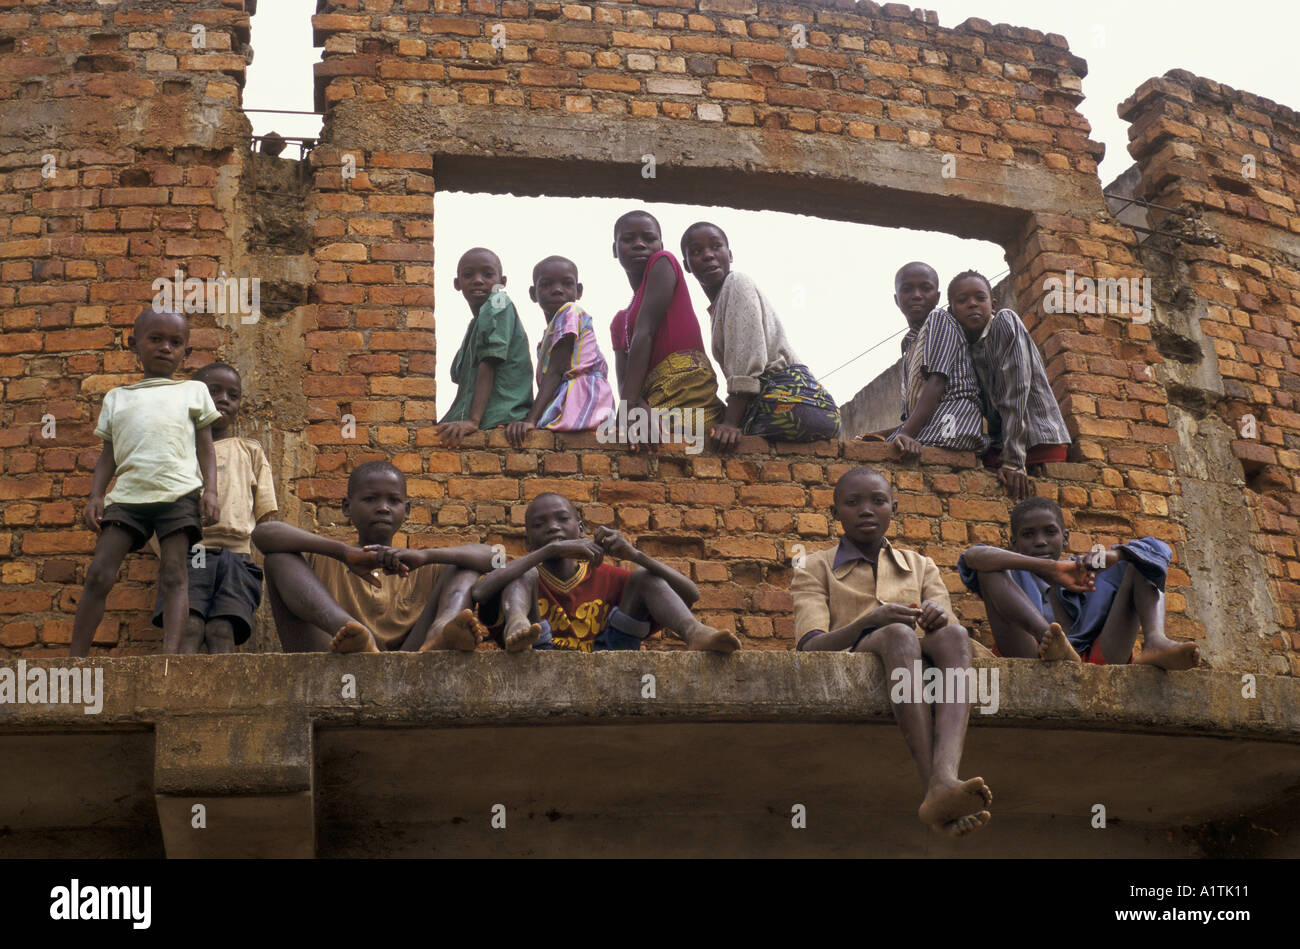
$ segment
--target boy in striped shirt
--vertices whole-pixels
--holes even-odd
[[[1010,497],[1019,500],[1032,496],[1032,483],[1028,475],[1028,466],[1065,460],[1070,439],[1037,348],[1019,316],[1013,310],[1004,308],[992,314],[992,288],[986,277],[972,270],[957,275],[949,284],[948,299],[954,317],[963,330],[973,364],[987,403],[991,446],[984,457],[985,466],[996,470]]]

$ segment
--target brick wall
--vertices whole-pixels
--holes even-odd
[[[1300,648],[1300,552],[1296,549],[1300,531],[1300,217],[1295,200],[1300,193],[1300,116],[1290,108],[1182,71],[1174,71],[1146,83],[1120,106],[1120,116],[1132,122],[1130,151],[1141,168],[1140,195],[1177,213],[1155,212],[1155,223],[1175,236],[1152,242],[1153,265],[1177,271],[1181,309],[1194,310],[1206,343],[1198,357],[1212,363],[1218,386],[1198,386],[1195,393],[1224,421],[1233,454],[1240,460],[1247,498],[1257,529],[1252,542],[1265,563],[1278,612],[1279,632],[1272,645],[1279,650]]]
[[[656,460],[603,449],[589,436],[533,435],[526,452],[510,451],[496,432],[453,454],[434,445],[434,204],[440,187],[499,189],[502,168],[546,193],[688,199],[706,185],[713,199],[806,211],[874,223],[904,222],[1000,241],[1007,250],[1019,308],[1039,343],[1076,444],[1040,489],[1068,507],[1073,549],[1149,533],[1174,543],[1181,564],[1170,577],[1170,632],[1199,639],[1206,631],[1188,607],[1187,518],[1176,509],[1181,490],[1158,339],[1130,317],[1044,313],[1041,288],[1048,276],[1145,277],[1136,237],[1108,212],[1095,171],[1101,152],[1077,108],[1085,67],[1060,37],[973,19],[953,29],[899,4],[770,5],[731,0],[565,5],[499,0],[324,0],[312,22],[324,51],[315,89],[327,116],[304,207],[315,271],[309,303],[235,333],[200,318],[193,366],[215,353],[240,365],[251,393],[247,423],[269,446],[288,519],[343,536],[338,507],[346,470],[366,458],[391,457],[408,475],[414,506],[411,545],[485,539],[520,551],[522,502],[544,489],[565,490],[592,524],[611,523],[694,576],[704,590],[703,613],[740,631],[749,647],[790,646],[788,586],[792,544],[829,545],[829,486],[844,466],[864,461],[891,469],[901,500],[894,536],[951,568],[964,544],[1003,538],[1009,505],[971,457],[938,452],[919,468],[894,465],[873,445],[770,446],[751,439],[734,459],[666,453]],[[205,0],[186,5],[66,3],[1,15],[0,94],[17,120],[0,128],[0,199],[11,220],[0,244],[6,380],[0,646],[19,653],[63,650],[93,536],[78,526],[96,450],[89,432],[102,392],[132,370],[120,332],[148,294],[148,281],[181,265],[196,276],[249,264],[244,234],[253,208],[236,194],[248,127],[236,107],[243,57],[223,51],[191,56],[179,45],[198,21],[237,50],[248,22],[242,5]],[[121,653],[156,649],[157,636],[143,616],[155,567],[149,558],[130,559],[96,644]],[[54,208],[55,188],[39,176],[40,155],[57,143],[97,151],[91,167],[66,156],[80,198]],[[652,192],[627,166],[650,134],[666,168]],[[58,439],[42,440],[38,420],[49,411],[60,421]],[[980,603],[959,596],[958,613],[977,624]],[[341,419],[355,417],[355,437],[344,437]],[[38,270],[43,259],[77,270]],[[273,648],[264,628],[254,645]]]

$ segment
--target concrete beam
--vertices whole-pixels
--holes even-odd
[[[1251,692],[1240,673],[1204,670],[1171,675],[1146,667],[1103,667],[1010,660],[976,662],[999,687],[996,714],[973,714],[963,774],[982,774],[995,790],[995,824],[960,846],[939,839],[916,822],[917,779],[887,705],[887,683],[874,657],[754,651],[724,657],[684,652],[348,656],[282,654],[25,661],[24,667],[104,670],[103,706],[97,715],[71,704],[0,704],[0,826],[0,855],[158,855],[189,856],[284,855],[930,855],[1300,855],[1300,681],[1259,675]],[[1268,830],[1249,837],[1214,830],[1260,823]],[[1105,834],[1090,824],[1098,803],[1109,815]],[[793,806],[807,808],[807,828],[791,827]],[[492,826],[493,806],[502,805],[506,828]],[[206,827],[196,827],[194,804],[202,804]]]
[[[621,116],[617,123],[599,115],[537,113],[458,106],[431,107],[358,101],[337,103],[328,114],[321,141],[337,148],[432,153],[438,190],[480,191],[521,195],[604,196],[782,211],[885,226],[937,231],[1006,244],[1019,236],[1029,213],[1075,215],[1106,211],[1099,183],[1094,177],[964,155],[957,155],[952,177],[945,177],[940,155],[891,141],[810,135],[731,126],[667,125],[660,120]],[[654,155],[655,177],[643,177],[644,155]]]

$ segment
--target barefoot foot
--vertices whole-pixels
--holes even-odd
[[[523,618],[516,624],[507,623],[503,631],[506,651],[512,653],[520,652],[529,649],[538,642],[541,634],[541,628],[539,624],[528,624],[527,619]]]
[[[729,631],[719,630],[699,623],[695,628],[687,633],[682,637],[690,650],[701,650],[722,653],[730,653],[740,648],[740,643],[737,637]]]
[[[486,635],[487,631],[471,610],[465,609],[447,622],[440,632],[430,637],[420,648],[419,652],[451,649],[469,652],[474,651],[481,637]]]
[[[1081,661],[1081,657],[1073,648],[1060,625],[1056,623],[1052,623],[1042,639],[1039,650],[1039,658],[1045,661],[1068,660]]]
[[[933,783],[917,813],[921,821],[937,829],[949,822],[987,810],[992,803],[993,795],[980,776],[963,781],[954,779],[947,783]]]
[[[1169,671],[1179,671],[1194,668],[1199,662],[1199,650],[1196,644],[1191,642],[1176,642],[1167,639],[1168,646],[1155,647],[1145,644],[1143,649],[1133,664],[1150,664]]]
[[[375,653],[380,652],[371,633],[365,626],[358,622],[353,621],[346,624],[336,632],[330,644],[330,650],[340,654],[364,652]]]
[[[982,810],[977,813],[965,816],[933,828],[938,832],[956,838],[964,837],[981,828],[991,819],[990,811]]]

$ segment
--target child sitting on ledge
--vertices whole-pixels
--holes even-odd
[[[495,570],[474,584],[473,597],[485,605],[500,592],[502,616],[495,616],[496,607],[481,615],[488,626],[500,626],[508,643],[512,632],[539,622],[542,632],[536,648],[589,651],[637,649],[656,628],[669,628],[692,649],[729,653],[739,647],[739,640],[730,632],[715,630],[696,619],[689,608],[700,598],[696,585],[686,577],[633,546],[620,532],[598,526],[594,539],[588,538],[578,512],[565,496],[547,492],[532,499],[525,512],[525,538],[529,553]],[[634,571],[602,562],[606,554],[638,565]],[[510,595],[510,589],[522,587],[529,595]]]
[[[980,544],[969,548],[957,562],[963,584],[983,599],[998,652],[1001,656],[1081,661],[1099,665],[1137,662],[1171,670],[1190,669],[1199,662],[1199,652],[1195,643],[1173,641],[1164,634],[1164,586],[1172,551],[1166,543],[1148,536],[1106,550],[1100,572],[1088,564],[1087,555],[1061,560],[1068,536],[1061,507],[1049,499],[1035,496],[1017,504],[1011,514],[1011,550]],[[1142,651],[1135,661],[1132,651],[1140,631],[1144,636]]]
[[[873,653],[881,659],[888,682],[911,675],[915,663],[923,658],[952,679],[946,670],[970,670],[971,644],[967,633],[953,615],[949,595],[933,560],[916,552],[893,547],[885,536],[897,508],[890,483],[877,471],[859,466],[842,475],[834,487],[833,511],[844,533],[838,546],[807,555],[805,565],[796,569],[791,587],[794,603],[794,632],[797,650],[836,650]],[[979,776],[962,781],[957,774],[970,712],[970,693],[944,696],[932,714],[928,705],[889,692],[893,712],[919,772],[925,793],[918,818],[938,832],[959,838],[980,828],[989,821],[992,793]]]

